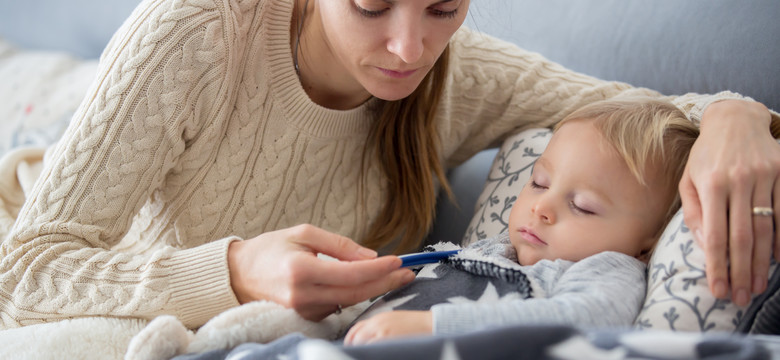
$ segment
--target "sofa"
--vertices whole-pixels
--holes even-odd
[[[474,0],[465,25],[539,53],[567,67],[597,77],[652,88],[665,94],[712,93],[729,90],[751,97],[776,110],[780,109],[780,35],[780,3],[775,0],[698,0],[649,2],[634,0],[516,0],[494,1]],[[75,0],[67,2],[48,0],[26,1],[0,0],[0,95],[4,100],[0,105],[0,155],[20,146],[43,146],[56,141],[88,87],[102,49],[140,0]],[[648,297],[635,329],[643,330],[742,333],[758,340],[776,356],[780,356],[778,338],[761,334],[780,334],[780,325],[755,319],[780,319],[780,271],[771,270],[770,289],[745,308],[738,308],[729,302],[715,299],[707,292],[703,269],[703,256],[678,214],[664,233],[649,268]],[[436,220],[427,242],[450,241],[467,242],[501,232],[506,208],[511,205],[512,195],[524,181],[535,158],[549,141],[549,129],[535,129],[510,137],[498,148],[485,150],[447,173],[455,194],[455,204],[442,195],[438,203]]]

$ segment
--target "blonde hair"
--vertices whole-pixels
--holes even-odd
[[[445,85],[449,60],[449,45],[419,86],[409,97],[396,101],[384,101],[378,110],[380,118],[373,126],[364,150],[362,172],[365,173],[366,161],[371,155],[377,159],[387,179],[390,195],[364,238],[363,245],[376,249],[387,246],[399,239],[398,245],[394,249],[394,253],[401,253],[417,248],[433,223],[437,193],[436,178],[440,183],[442,188],[452,199],[453,197],[439,154],[440,142],[435,122],[436,112]]]
[[[585,106],[573,112],[555,126],[555,131],[568,122],[576,120],[591,120],[607,142],[618,152],[638,182],[648,187],[647,179],[652,175],[660,176],[661,186],[666,190],[668,209],[664,219],[664,227],[680,207],[681,203],[677,188],[685,168],[690,150],[699,134],[699,129],[686,117],[684,113],[672,104],[661,99],[645,97],[626,97],[624,98],[600,101]]]

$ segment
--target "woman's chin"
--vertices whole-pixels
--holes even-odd
[[[366,89],[375,97],[387,101],[395,101],[403,99],[411,95],[416,89],[420,82],[421,81],[411,81],[407,80],[402,82],[394,81],[387,81],[379,82],[372,86]]]

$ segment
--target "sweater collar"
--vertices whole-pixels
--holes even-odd
[[[273,97],[282,104],[285,113],[291,125],[314,136],[323,137],[342,137],[367,133],[375,116],[372,109],[380,100],[373,98],[360,106],[349,110],[334,110],[323,107],[313,102],[305,92],[294,69],[292,53],[290,46],[290,25],[295,0],[268,0],[268,5],[263,15],[263,21],[266,25],[266,47],[261,51],[266,54],[268,74],[267,79],[269,88]]]

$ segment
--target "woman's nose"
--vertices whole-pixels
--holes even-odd
[[[414,24],[411,22],[406,22],[395,31],[390,34],[387,46],[388,51],[394,54],[407,64],[413,64],[419,61],[422,56],[424,51],[423,39],[424,37],[422,24]]]

